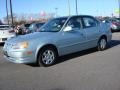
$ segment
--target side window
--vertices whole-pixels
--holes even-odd
[[[70,26],[74,29],[80,29],[81,27],[81,18],[79,17],[73,17],[68,21],[67,26]]]
[[[90,17],[83,17],[84,26],[85,28],[89,27],[93,27],[97,26],[97,21],[94,19]]]

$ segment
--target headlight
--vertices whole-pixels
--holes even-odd
[[[21,49],[28,48],[29,44],[27,41],[23,41],[25,42],[20,42],[13,45],[13,49]]]

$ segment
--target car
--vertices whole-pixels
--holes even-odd
[[[27,32],[29,28],[32,23],[27,23],[25,24],[19,25],[14,29],[16,34],[18,35],[22,35],[27,34]]]
[[[10,25],[6,25],[2,24],[4,25],[0,25],[0,43],[4,43],[7,39],[14,37],[15,37],[15,33],[11,26]]]
[[[36,23],[32,23],[29,27],[27,33],[36,32],[40,29],[41,26],[45,24],[45,22],[34,22]]]
[[[111,30],[112,32],[119,31],[120,31],[120,18],[112,18],[107,21],[107,22],[111,23]]]
[[[44,22],[35,22],[33,23],[25,24],[18,27],[20,28],[16,29],[16,34],[19,35],[23,35],[35,32],[38,32],[36,31],[40,29],[39,28],[43,25],[44,25]]]
[[[111,32],[110,27],[108,24],[102,23],[92,16],[86,15],[77,15],[75,16],[70,16],[55,18],[49,21],[44,25],[40,28],[39,32],[37,32],[21,36],[16,37],[11,39],[6,42],[3,48],[4,54],[4,55],[7,59],[8,60],[15,63],[35,63],[39,66],[50,66],[54,64],[58,59],[58,57],[69,54],[84,50],[95,47],[99,48],[97,49],[100,50],[105,50],[107,46],[107,44],[111,39],[112,35]]]

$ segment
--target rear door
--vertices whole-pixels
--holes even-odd
[[[100,30],[99,23],[95,18],[94,18],[90,16],[85,16],[81,19],[83,20],[83,24],[84,24],[83,28],[85,31],[87,38],[86,42],[87,41],[88,48],[91,48],[96,46],[100,35],[100,31],[99,28]]]

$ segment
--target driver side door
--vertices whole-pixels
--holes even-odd
[[[86,36],[85,32],[82,28],[82,26],[81,17],[77,16],[70,18],[67,23],[65,27],[69,26],[72,27],[72,30],[64,32],[64,31],[60,34],[62,34],[60,40],[58,41],[59,45],[60,50],[59,48],[59,50],[62,55],[71,53],[79,51],[86,49],[86,43],[85,45],[86,41]]]

